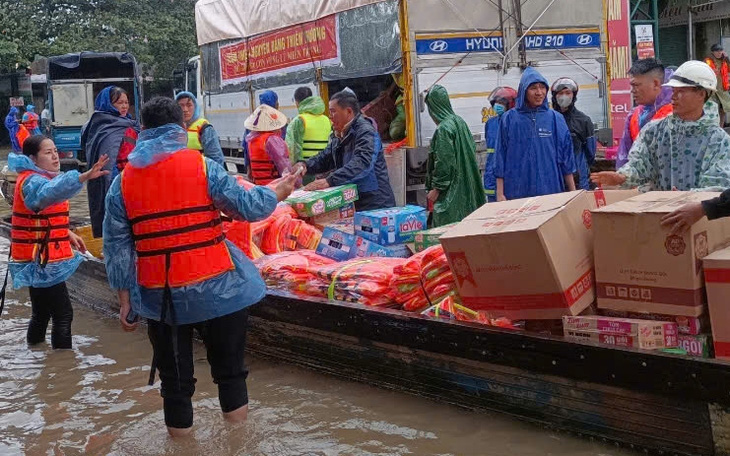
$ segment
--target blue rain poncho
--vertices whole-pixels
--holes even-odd
[[[219,164],[220,166],[225,167],[225,160],[220,143],[220,139],[212,124],[210,124],[202,130],[200,141],[203,147],[203,155]],[[190,92],[182,91],[177,94],[174,100],[178,101],[182,98],[190,98],[195,106],[195,111],[189,123],[190,125],[202,117],[201,107],[198,105],[196,97]]]
[[[235,266],[234,270],[194,285],[171,289],[174,312],[167,313],[167,323],[174,323],[169,319],[175,314],[175,324],[187,324],[199,322],[226,315],[254,304],[262,299],[266,292],[266,287],[257,269],[235,245],[225,240]],[[130,290],[132,309],[142,317],[159,321],[163,299],[163,290],[140,287],[137,283],[136,258],[132,232],[121,191],[123,174],[112,182],[106,201],[106,216],[104,222],[104,254],[108,279],[112,288]],[[277,201],[276,193],[265,187],[256,187],[248,192],[219,165],[206,157],[208,190],[216,208],[236,220],[258,221],[267,217],[276,209]],[[129,157],[129,166],[146,167],[164,160],[187,146],[187,133],[181,126],[170,124],[158,128],[142,131],[138,139],[137,146]]]
[[[8,132],[10,138],[12,151],[15,152],[21,152],[22,149],[19,143],[17,136],[18,132],[20,128],[20,124],[17,118],[18,112],[17,107],[11,107],[7,116],[6,116],[4,124]]]
[[[496,149],[495,177],[504,179],[504,194],[507,199],[516,199],[565,192],[564,176],[575,173],[572,138],[563,116],[548,108],[547,96],[542,105],[536,108],[529,107],[526,100],[527,88],[536,82],[549,87],[545,78],[535,68],[529,67],[524,71],[519,87],[515,108],[508,111],[501,119]]]
[[[109,161],[104,169],[110,171],[108,175],[89,181],[87,186],[90,217],[94,237],[99,238],[102,234],[102,224],[105,210],[104,205],[105,197],[113,179],[119,173],[116,165],[118,153],[127,128],[131,128],[138,132],[140,131],[139,123],[129,115],[122,117],[119,112],[111,103],[110,92],[114,86],[108,86],[100,92],[95,100],[95,111],[89,121],[82,127],[81,136],[81,146],[85,151],[87,162],[90,167],[97,162],[102,155],[108,155]]]
[[[487,152],[483,181],[485,193],[489,202],[496,202],[496,190],[495,163],[495,151],[497,140],[499,133],[499,122],[503,114],[489,118],[485,125],[485,136]]]
[[[63,173],[53,173],[38,168],[29,157],[21,154],[10,153],[8,157],[8,168],[14,172],[34,171],[41,174],[32,175],[25,179],[22,187],[23,197],[28,208],[34,211],[40,211],[48,207],[62,202],[71,198],[80,192],[83,186],[79,179],[80,174],[76,171],[70,171]],[[58,262],[48,263],[45,268],[36,262],[9,262],[9,271],[13,280],[13,288],[17,289],[29,286],[40,288],[46,288],[60,283],[68,279],[85,259],[81,254],[75,252],[73,258]]]
[[[676,114],[647,124],[640,132],[629,153],[628,162],[617,171],[627,178],[622,187],[639,187],[643,191],[670,191],[676,189],[682,191],[722,191],[730,187],[730,137],[719,125],[718,105],[710,101],[705,104],[703,115],[698,121],[683,121]]]

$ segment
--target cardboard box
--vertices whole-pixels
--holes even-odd
[[[593,211],[592,220],[595,237],[594,249],[598,300],[599,308],[616,310],[696,317],[702,315],[704,303],[702,271],[702,259],[710,253],[725,246],[730,240],[730,219],[719,219],[711,222],[704,218],[692,226],[689,232],[683,235],[669,235],[669,228],[660,226],[660,218],[687,203],[713,198],[718,193],[680,192],[649,192]]]
[[[686,352],[690,356],[705,358],[711,358],[711,353],[710,349],[711,343],[710,336],[706,334],[694,335],[686,335],[680,334],[678,337],[678,347]]]
[[[286,202],[293,207],[300,217],[311,217],[319,215],[347,205],[358,199],[357,185],[352,184],[334,187],[318,191],[307,191],[299,190],[292,193]]]
[[[638,189],[622,190],[609,190],[595,189],[597,190],[588,191],[589,198],[591,198],[594,204],[594,208],[599,208],[619,202],[639,195],[640,193]]]
[[[704,259],[704,273],[708,302],[708,307],[712,330],[715,354],[715,358],[730,360],[730,247],[712,253]]]
[[[321,230],[323,230],[326,225],[342,220],[350,220],[354,217],[355,211],[354,203],[349,203],[341,207],[310,218],[306,219],[307,223],[312,225]]]
[[[357,236],[355,247],[352,249],[351,258],[360,257],[379,257],[402,258],[407,258],[411,256],[411,252],[407,245],[403,244],[388,246],[383,246],[374,242],[366,240],[359,236]]]
[[[586,192],[578,191],[538,197],[486,204],[440,237],[464,304],[475,310],[484,310],[494,317],[503,316],[513,320],[529,319],[559,319],[566,315],[578,315],[594,301],[592,250],[593,239],[589,212],[593,205]]]
[[[632,335],[618,334],[610,332],[597,332],[574,330],[565,330],[565,337],[572,340],[583,341],[590,341],[602,344],[624,347],[630,347],[644,349],[649,349],[672,348],[677,346],[677,337],[676,333],[670,336],[663,334],[642,334]]]
[[[316,253],[336,261],[345,261],[349,259],[353,256],[357,237],[352,232],[348,232],[347,228],[347,224],[333,224],[325,227],[319,244],[316,249]]]
[[[709,330],[710,325],[706,314],[700,317],[692,317],[669,315],[656,314],[622,311],[618,311],[607,309],[602,309],[601,314],[605,316],[624,318],[674,322],[677,324],[679,334],[690,335],[699,335],[705,330]]]
[[[414,244],[415,252],[420,252],[427,249],[429,247],[440,244],[439,238],[450,229],[457,225],[457,222],[439,227],[426,230],[416,233],[414,239]]]
[[[676,323],[668,322],[597,316],[563,316],[563,325],[564,331],[594,332],[624,335],[642,335],[646,336],[663,334],[668,338],[674,335],[674,340],[668,340],[667,346],[677,346],[676,338],[678,331]]]
[[[426,228],[428,215],[425,209],[419,206],[405,205],[407,206],[355,213],[354,221],[356,234],[367,240],[372,241],[384,246],[413,242],[416,233]]]

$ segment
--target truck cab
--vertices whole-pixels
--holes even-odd
[[[47,79],[49,106],[51,118],[50,134],[58,149],[62,165],[67,168],[82,168],[86,166],[86,158],[81,146],[81,131],[83,126],[91,117],[94,112],[94,101],[99,92],[109,85],[119,86],[128,92],[130,100],[130,114],[135,118],[139,118],[139,111],[142,100],[142,87],[136,60],[133,55],[126,53],[109,53],[82,52],[48,58]]]

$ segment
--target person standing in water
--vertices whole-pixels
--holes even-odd
[[[85,182],[107,175],[109,171],[103,169],[109,160],[107,156],[102,156],[89,171],[82,173],[75,171],[60,173],[60,161],[56,147],[52,140],[41,135],[34,135],[25,140],[22,154],[10,153],[8,159],[8,167],[19,175],[15,187],[11,225],[11,253],[8,269],[15,289],[29,287],[32,311],[27,334],[27,342],[32,345],[45,341],[47,325],[52,320],[51,344],[54,349],[72,349],[71,327],[73,312],[65,281],[75,272],[84,257],[72,250],[87,251],[83,240],[69,229],[69,199],[80,192]]]

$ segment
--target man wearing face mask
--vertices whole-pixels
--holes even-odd
[[[496,202],[495,155],[495,150],[499,129],[500,120],[503,114],[514,107],[517,93],[512,87],[496,87],[489,96],[489,101],[496,115],[490,118],[485,125],[485,135],[487,158],[483,178],[484,187],[488,202]]]
[[[553,109],[561,113],[565,119],[572,136],[575,164],[577,172],[574,176],[577,188],[590,190],[590,166],[595,159],[596,145],[596,139],[594,135],[594,127],[592,119],[575,107],[578,90],[577,82],[569,78],[559,78],[551,87]]]
[[[629,151],[639,135],[639,133],[650,121],[662,119],[672,114],[672,107],[671,100],[672,92],[671,88],[661,85],[668,82],[673,72],[662,65],[660,61],[651,58],[636,61],[628,72],[630,79],[632,97],[636,106],[629,114],[626,119],[623,136],[620,141],[616,162],[616,169],[621,168],[628,160]]]
[[[548,108],[547,100],[548,82],[539,72],[529,66],[522,75],[515,108],[504,114],[499,126],[499,134],[496,147],[495,174],[497,181],[497,201],[501,201],[553,194],[576,189],[573,175],[575,168],[571,135],[563,116]]]

